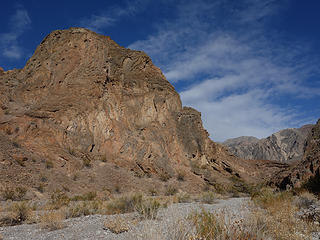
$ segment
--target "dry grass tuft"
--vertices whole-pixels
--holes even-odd
[[[174,185],[170,184],[172,185],[167,186],[166,190],[165,191],[165,195],[167,196],[171,196],[176,194],[178,190],[177,189]]]
[[[4,216],[0,219],[0,226],[12,226],[21,224],[28,221],[32,221],[32,209],[29,203],[25,202],[16,202],[11,205],[8,210],[9,210],[8,214]]]
[[[75,202],[71,203],[69,207],[66,208],[66,218],[73,218],[83,216],[91,215],[99,213],[102,207],[102,203],[98,201],[83,201],[81,202]]]
[[[129,231],[131,225],[129,221],[123,217],[119,216],[114,217],[116,218],[110,220],[106,220],[104,223],[104,227],[105,229],[110,231],[113,233],[118,234]]]
[[[185,203],[190,202],[192,201],[191,197],[188,193],[184,192],[180,192],[176,195],[177,199],[177,202],[181,203]]]
[[[19,187],[13,188],[6,187],[2,192],[2,196],[4,200],[20,201],[23,200],[27,191],[27,189],[23,187]]]
[[[212,204],[216,201],[216,197],[217,198],[215,193],[211,191],[207,191],[207,192],[202,193],[200,200],[202,202],[208,204]]]
[[[156,219],[158,210],[159,209],[161,205],[157,200],[153,199],[145,199],[135,206],[135,209],[139,214],[142,219]]]
[[[245,219],[240,219],[236,221],[230,221],[231,217],[227,215],[223,212],[219,213],[211,213],[203,210],[199,213],[195,213],[188,217],[195,228],[194,234],[190,239],[224,240],[262,240],[266,239],[264,225],[260,222],[248,221],[253,218]],[[229,222],[226,220],[229,219]]]
[[[106,207],[107,209],[107,214],[118,214],[131,212],[135,211],[135,206],[139,204],[141,204],[143,196],[141,195],[143,194],[136,193],[135,194],[131,194],[123,196],[119,198],[114,199],[109,202]]]
[[[66,216],[63,210],[50,210],[42,215],[40,219],[40,225],[42,229],[46,229],[47,230],[52,231],[64,228],[66,226],[63,222],[63,221],[66,217]]]
[[[59,209],[64,206],[68,206],[70,202],[70,198],[66,195],[66,193],[60,190],[56,190],[55,192],[51,194],[50,198],[50,202],[51,208],[55,209]]]
[[[179,170],[177,173],[177,180],[180,181],[184,181],[185,180],[186,172],[182,170]]]
[[[256,205],[263,209],[257,209],[256,214],[263,216],[265,224],[271,236],[275,239],[290,239],[294,240],[311,239],[311,235],[313,231],[317,231],[317,226],[311,222],[307,222],[302,220],[298,218],[296,214],[299,209],[294,203],[294,198],[292,193],[287,191],[283,192],[275,192],[269,188],[263,188],[260,192],[253,194],[252,198]]]
[[[97,197],[97,193],[95,192],[88,192],[82,195],[79,195],[75,196],[70,199],[72,201],[92,201]]]

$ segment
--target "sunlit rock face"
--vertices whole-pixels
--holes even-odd
[[[313,126],[311,123],[310,125],[306,125],[300,128],[295,128],[285,129],[273,134],[268,137],[263,139],[259,139],[252,137],[241,137],[227,140],[223,144],[227,146],[230,152],[234,154],[235,156],[246,159],[257,159],[272,160],[285,163],[293,163],[302,159],[307,138],[310,133]]]
[[[320,193],[320,118],[315,126],[314,125],[307,139],[304,150],[304,153],[301,161],[295,164],[285,171],[277,173],[270,181],[271,183],[283,189],[290,187],[299,187],[303,186],[303,185],[311,190]]]
[[[145,53],[121,47],[109,38],[79,27],[66,30],[57,30],[48,35],[40,44],[23,69],[0,71],[0,181],[7,185],[11,184],[29,186],[38,197],[39,183],[47,191],[68,187],[70,192],[76,192],[93,190],[111,192],[115,189],[122,191],[140,190],[145,191],[151,188],[157,188],[161,192],[168,184],[166,180],[182,189],[195,192],[207,185],[214,187],[218,184],[233,184],[235,179],[250,180],[259,178],[258,172],[260,168],[230,156],[223,146],[212,142],[202,125],[201,114],[192,108],[182,107],[180,97],[173,87]],[[175,178],[179,172],[184,174],[184,181],[178,183]]]

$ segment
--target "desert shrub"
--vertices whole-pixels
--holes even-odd
[[[66,218],[73,218],[82,216],[86,216],[91,214],[91,210],[89,204],[86,202],[78,202],[80,203],[71,204],[71,206],[69,206],[66,214]]]
[[[107,213],[111,214],[122,213],[132,212],[135,211],[135,207],[140,204],[141,204],[143,198],[142,194],[133,194],[129,195],[114,199],[107,204]]]
[[[66,193],[60,190],[57,190],[53,192],[50,197],[50,204],[53,209],[59,209],[63,206],[68,206],[70,201],[70,199],[66,194]]]
[[[102,202],[98,201],[82,201],[80,202],[74,202],[70,203],[68,207],[66,209],[66,218],[73,218],[83,216],[91,215],[99,213],[102,208]]]
[[[180,181],[184,181],[185,179],[185,177],[186,173],[184,171],[180,170],[179,170],[177,174],[177,180]]]
[[[304,221],[298,218],[297,215],[298,207],[293,203],[294,198],[292,193],[288,191],[276,192],[272,189],[268,188],[262,188],[261,191],[253,194],[252,198],[255,204],[261,209],[265,224],[271,236],[275,239],[290,239],[295,240],[310,239],[312,231],[318,231],[316,226],[312,223]]]
[[[169,174],[165,172],[161,172],[159,175],[159,179],[164,182],[166,182],[170,179],[170,175]]]
[[[6,215],[2,215],[0,219],[0,226],[12,226],[21,224],[28,220],[31,220],[32,212],[31,208],[27,202],[17,202],[19,203],[14,203],[10,206],[9,211]]]
[[[22,187],[17,187],[16,190],[15,199],[19,201],[23,200],[26,194],[27,190],[26,188]]]
[[[196,230],[196,236],[200,239],[210,239],[214,240],[215,239],[220,239],[217,237],[221,236],[224,230],[224,226],[222,221],[216,217],[216,215],[212,213],[203,210],[199,213],[194,213],[194,214],[190,216],[190,219],[194,225]]]
[[[274,206],[278,204],[282,204],[288,202],[289,202],[293,199],[293,195],[292,192],[287,191],[279,192],[275,192],[275,190],[271,188],[263,188],[258,192],[256,192],[252,193],[251,197],[255,203],[264,208],[266,208]]]
[[[40,225],[42,229],[46,229],[47,230],[52,231],[64,228],[65,226],[66,225],[62,222],[65,218],[65,214],[64,212],[60,210],[56,211],[54,210],[50,210],[42,215],[40,218]]]
[[[3,195],[4,200],[14,200],[15,198],[15,192],[13,188],[6,187],[2,192],[2,197]]]
[[[101,161],[103,162],[107,162],[107,156],[105,155],[101,155],[100,158]]]
[[[82,195],[78,195],[71,198],[71,201],[92,201],[96,198],[97,194],[96,192],[88,192]]]
[[[188,193],[184,192],[181,192],[177,194],[177,201],[180,203],[186,203],[191,201],[191,197]]]
[[[157,196],[158,195],[158,191],[154,188],[150,188],[148,191],[151,196]]]
[[[16,224],[20,224],[24,222],[30,218],[32,211],[30,205],[26,202],[20,202],[18,203],[14,203],[11,207],[11,211],[13,214],[13,218],[15,223],[16,221]]]
[[[7,187],[2,191],[2,195],[5,201],[6,200],[15,200],[19,201],[23,200],[27,191],[27,189],[23,187],[19,187],[13,188]]]
[[[202,202],[207,204],[211,204],[215,202],[216,200],[216,194],[214,192],[210,191],[202,193],[200,200]]]
[[[49,169],[53,168],[54,166],[52,161],[51,160],[47,160],[45,163],[46,168]]]
[[[135,209],[139,214],[142,219],[155,219],[157,215],[158,209],[159,209],[161,205],[157,200],[153,199],[146,199],[140,202],[135,205]]]
[[[168,186],[167,187],[165,193],[166,196],[171,196],[176,194],[177,193],[177,189],[174,185],[170,185]]]
[[[227,222],[226,219],[231,216],[227,216],[225,212],[217,213],[213,213],[203,210],[201,212],[195,213],[189,216],[189,219],[192,223],[195,228],[195,232],[191,239],[196,239],[219,240],[259,240],[270,239],[266,235],[264,225],[257,221],[251,221],[251,216],[248,216],[250,219],[240,219],[236,221],[231,222]]]
[[[104,223],[104,228],[112,232],[112,233],[119,234],[125,232],[126,232],[130,229],[130,225],[128,221],[122,217],[118,216],[113,219],[107,220]]]
[[[41,193],[43,193],[45,189],[45,185],[42,183],[41,183],[35,188]]]
[[[213,185],[213,187],[215,191],[216,192],[220,194],[222,194],[226,193],[226,187],[223,185],[219,183],[212,183]]]
[[[85,157],[83,157],[82,161],[83,159],[83,164],[84,166],[89,168],[90,166],[91,168],[91,160],[89,158]]]

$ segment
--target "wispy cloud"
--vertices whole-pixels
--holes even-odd
[[[121,6],[113,6],[109,7],[109,9],[98,14],[94,14],[88,17],[83,18],[83,19],[79,21],[81,26],[89,29],[96,32],[100,32],[108,27],[109,27],[117,23],[117,21],[123,17],[132,16],[145,9],[146,4],[150,1],[146,0],[134,0],[132,1],[126,1],[124,6],[120,7]]]
[[[30,28],[31,24],[31,20],[29,16],[27,11],[21,6],[18,6],[15,13],[9,20],[9,31],[5,33],[0,34],[0,48],[4,57],[12,59],[20,59],[24,54],[25,53],[23,47],[20,46],[18,42],[18,38],[27,30]]]
[[[264,1],[256,0],[230,1],[210,1],[186,2],[177,8],[176,18],[159,24],[157,32],[146,39],[132,43],[129,48],[146,51],[151,56],[155,63],[161,67],[169,81],[179,86],[183,104],[194,107],[201,111],[205,126],[214,140],[221,140],[242,135],[251,135],[259,137],[264,137],[281,128],[297,126],[306,122],[306,117],[292,109],[293,105],[283,100],[288,97],[295,98],[295,105],[298,98],[307,97],[311,98],[320,95],[320,88],[306,84],[309,78],[320,72],[314,68],[318,60],[312,59],[305,54],[307,50],[302,44],[292,43],[281,44],[281,35],[276,35],[271,39],[267,37],[265,26],[268,19],[279,12],[283,6],[279,5],[278,1],[268,0]]]

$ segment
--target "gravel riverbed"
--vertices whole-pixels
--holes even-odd
[[[204,209],[213,212],[222,211],[226,212],[232,222],[239,219],[244,218],[249,211],[249,198],[231,198],[224,200],[217,200],[215,204],[187,203],[181,203],[173,204],[165,208],[160,209],[155,220],[134,221],[139,218],[136,213],[116,215],[94,215],[64,220],[65,228],[53,231],[41,229],[40,224],[25,224],[16,226],[0,228],[0,233],[4,240],[60,240],[64,239],[73,240],[87,240],[110,239],[118,240],[129,239],[152,239],[170,240],[175,238],[180,235],[192,230],[185,219],[194,212]],[[104,222],[113,221],[119,217],[132,220],[128,231],[118,234],[113,233],[104,226]]]

